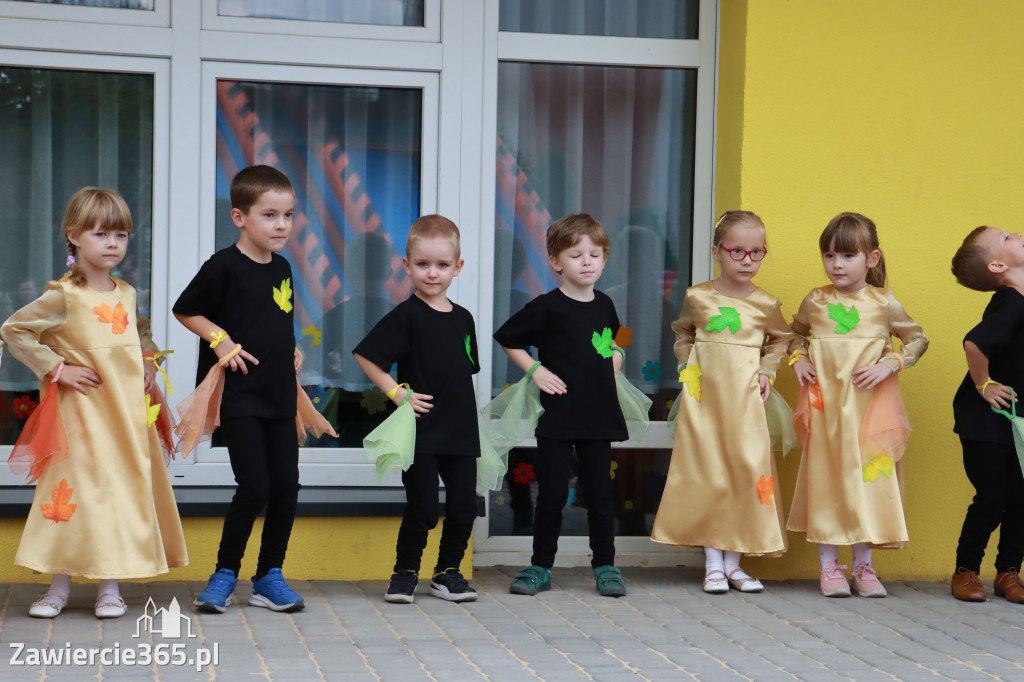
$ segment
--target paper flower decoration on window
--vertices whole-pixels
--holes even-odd
[[[74,489],[69,487],[66,478],[62,478],[59,484],[52,489],[51,495],[52,503],[45,503],[41,504],[41,510],[44,517],[55,522],[68,521],[76,511],[77,505],[69,503]]]
[[[628,511],[632,510],[634,508],[634,504],[633,500],[626,500],[624,503],[624,509]]]
[[[321,341],[322,332],[317,328],[315,324],[310,324],[310,325],[301,329],[302,336],[313,336],[312,340],[309,345],[311,347],[315,347],[320,345]]]
[[[322,409],[326,399],[326,392],[323,386],[314,386],[306,390],[308,397],[309,395],[310,400],[318,409]]]
[[[762,474],[756,483],[757,494],[761,504],[769,505],[772,504],[772,496],[775,491],[775,484],[776,478],[773,476],[767,478]]]
[[[566,507],[571,506],[576,503],[577,499],[577,490],[573,487],[569,487],[568,492]]]
[[[126,331],[128,323],[128,318],[127,313],[121,302],[118,302],[113,309],[106,302],[92,308],[101,322],[112,324],[112,333],[117,334],[122,334]]]
[[[616,475],[616,471],[619,466],[618,462],[613,460],[610,464],[610,478],[614,479]]]
[[[505,503],[506,499],[504,495],[498,495],[494,498],[494,502],[496,506],[503,506]]]
[[[625,348],[632,345],[633,341],[632,338],[633,328],[620,325],[620,327],[615,336],[614,340],[614,344],[622,348]]]
[[[29,395],[24,395],[14,399],[13,402],[14,411],[19,419],[24,420],[30,416],[39,403],[35,402]]]
[[[856,327],[860,320],[858,311],[853,304],[847,309],[842,304],[834,303],[828,303],[827,306],[829,310],[829,318],[837,323],[833,331],[839,334],[846,334]]]
[[[875,456],[869,461],[862,466],[863,482],[876,482],[881,475],[887,478],[891,476],[894,468],[894,462],[891,456],[883,453]]]
[[[528,484],[535,478],[535,474],[533,466],[525,462],[520,462],[513,471],[514,481],[521,484]]]
[[[663,370],[658,362],[648,361],[642,369],[643,380],[650,382],[657,382],[663,374]]]
[[[387,396],[376,387],[362,391],[362,398],[359,404],[371,414],[375,414],[385,410],[388,400]]]
[[[293,305],[291,301],[292,293],[290,277],[282,281],[280,288],[273,286],[273,301],[286,313],[291,312]]]
[[[739,312],[733,307],[719,307],[720,315],[710,316],[708,325],[705,328],[706,331],[721,332],[727,328],[734,334],[741,328],[741,321]]]
[[[671,410],[674,405],[675,401],[674,399],[670,399],[666,401],[666,409]]]

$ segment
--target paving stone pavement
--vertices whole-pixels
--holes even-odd
[[[415,605],[391,605],[382,600],[386,582],[290,581],[307,602],[305,611],[285,615],[247,605],[248,585],[242,584],[225,615],[195,614],[188,605],[204,584],[183,582],[125,583],[122,590],[130,609],[124,618],[99,622],[93,617],[94,585],[74,585],[70,606],[54,621],[28,618],[26,609],[44,588],[27,584],[0,584],[0,681],[33,680],[271,680],[496,681],[775,680],[1024,680],[1024,607],[999,599],[977,604],[958,603],[950,596],[948,582],[886,582],[891,595],[885,599],[825,599],[812,581],[768,582],[763,594],[706,595],[701,591],[701,572],[694,569],[624,568],[629,595],[620,599],[599,597],[587,569],[555,569],[552,590],[531,598],[508,594],[513,567],[477,569],[472,583],[480,591],[479,601],[460,605],[432,598],[421,581]],[[174,597],[182,607],[182,638],[139,627],[144,605],[151,596],[156,607],[168,607]],[[82,665],[33,665],[33,649],[55,654],[108,647],[108,661]],[[143,656],[147,647],[171,659],[166,664],[128,665],[126,655]],[[204,649],[217,655],[216,665],[171,665],[175,660],[196,661]]]

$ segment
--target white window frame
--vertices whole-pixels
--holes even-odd
[[[0,16],[53,21],[127,25],[138,26],[168,27],[170,23],[170,0],[154,0],[154,10],[94,7],[67,5],[58,5],[10,0],[0,0]]]
[[[153,76],[153,172],[151,268],[151,303],[152,331],[155,342],[162,347],[167,335],[167,318],[170,313],[167,304],[168,293],[166,287],[168,262],[157,255],[166,251],[169,238],[167,214],[170,143],[169,103],[170,99],[170,63],[164,59],[96,55],[0,49],[0,63],[17,67],[92,72],[118,72]],[[19,485],[25,482],[23,477],[15,477],[7,466],[0,466],[0,485]],[[0,458],[6,463],[13,446],[1,446]]]
[[[710,254],[711,232],[703,227],[713,224],[714,126],[717,62],[718,3],[713,0],[700,0],[698,40],[681,40],[498,32],[498,0],[486,0],[484,40],[485,62],[482,160],[481,171],[493,177],[496,160],[494,139],[497,129],[497,64],[502,61],[697,69],[697,100],[691,278],[696,282],[709,279],[712,271]],[[531,536],[489,536],[489,518],[478,518],[474,527],[474,565],[483,566],[522,563],[522,557],[531,550]],[[672,565],[694,562],[696,553],[652,542],[646,537],[623,536],[616,538],[616,561],[621,565]],[[495,186],[493,181],[483,185],[481,193],[481,262],[494,263]],[[564,566],[589,565],[590,553],[588,537],[562,536],[555,565]],[[613,448],[672,449],[674,435],[665,422],[653,422],[643,442],[613,443]],[[493,329],[493,281],[485,278],[479,282],[481,316],[477,319],[478,330]],[[480,344],[481,366],[489,368],[493,360],[493,344]],[[490,395],[491,378],[489,373],[480,379],[480,394]],[[533,440],[522,445],[534,446]]]

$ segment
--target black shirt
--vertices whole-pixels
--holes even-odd
[[[352,352],[365,357],[387,373],[396,361],[398,383],[408,383],[414,392],[432,396],[432,408],[427,414],[418,414],[415,454],[479,456],[480,450],[476,403],[472,375],[480,371],[474,320],[468,310],[454,303],[451,312],[442,312],[433,308],[414,293],[380,320]]]
[[[596,290],[593,301],[583,302],[568,297],[558,288],[534,299],[502,325],[494,335],[494,340],[509,349],[537,347],[542,365],[559,377],[566,384],[567,392],[562,395],[550,395],[541,391],[540,399],[545,411],[539,420],[535,435],[562,440],[598,440],[621,441],[629,439],[617,396],[611,352],[604,357],[594,344],[607,348],[607,339],[617,333],[619,324],[614,305],[608,296]]]
[[[1005,287],[995,291],[983,314],[982,320],[966,335],[964,341],[972,341],[989,360],[989,375],[993,380],[1011,387],[1020,395],[1024,395],[1024,296],[1013,287]],[[1014,444],[1010,420],[992,410],[990,405],[981,397],[968,371],[955,396],[953,402],[955,424],[954,431],[964,439]],[[1024,400],[1016,406],[1024,417]]]
[[[248,373],[227,371],[220,414],[222,418],[249,416],[265,418],[286,418],[295,416],[297,383],[294,368],[293,296],[282,297],[282,285],[286,279],[291,290],[291,269],[287,259],[273,253],[270,263],[255,262],[233,245],[217,252],[207,260],[173,305],[173,313],[187,316],[202,315],[217,325],[260,362],[257,366],[247,361]],[[203,380],[211,367],[217,362],[217,356],[209,344],[212,339],[201,339],[196,384]]]

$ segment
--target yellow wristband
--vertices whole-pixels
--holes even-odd
[[[156,369],[162,375],[164,382],[167,395],[172,395],[173,391],[167,374],[163,368],[159,364],[159,359],[174,352],[173,350],[162,350],[164,351],[150,352],[144,352],[144,360],[152,361]]]
[[[991,384],[998,385],[1002,385],[997,382],[989,378],[982,384],[976,386],[976,387],[984,398],[984,393],[987,386]]]
[[[396,395],[399,388],[404,387],[411,390],[410,384],[406,383],[402,383],[400,384],[396,384],[396,386],[385,394],[388,398],[388,399],[393,401]]]
[[[804,352],[805,351],[797,350],[792,353],[788,362],[788,366],[792,366],[797,363],[800,359],[806,355]]]
[[[233,358],[239,354],[242,349],[241,344],[236,344],[235,348],[230,351],[229,354],[219,360],[218,363],[221,366],[225,366]]]
[[[222,330],[217,330],[219,331],[209,333],[213,340],[209,345],[211,349],[215,349],[219,343],[227,338],[226,332]]]

